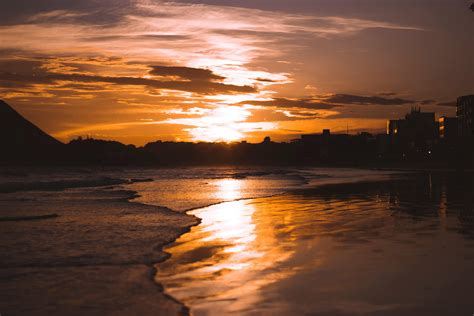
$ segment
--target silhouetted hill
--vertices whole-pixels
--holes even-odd
[[[64,146],[63,144],[43,131],[23,117],[4,101],[0,100],[0,146],[2,153],[0,157],[0,162],[20,162],[35,163],[35,160],[44,161],[51,159],[60,158],[54,156],[60,153]]]
[[[147,157],[143,156],[140,151],[133,145],[126,145],[116,141],[111,141],[86,138],[87,139],[78,138],[68,143],[67,146],[68,161],[73,164],[102,165],[125,165],[129,164],[140,165],[148,163]]]

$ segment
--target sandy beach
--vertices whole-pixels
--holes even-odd
[[[23,217],[46,214],[58,214],[55,218],[31,220],[14,220],[2,222],[0,246],[3,254],[0,266],[1,291],[0,310],[3,315],[168,315],[187,314],[187,308],[172,298],[164,294],[161,287],[153,281],[154,270],[152,264],[165,260],[168,256],[161,250],[162,246],[172,241],[198,222],[197,218],[172,211],[163,207],[156,207],[128,201],[136,193],[113,188],[91,188],[77,191],[71,190],[55,192],[30,192],[27,200],[16,199],[14,193],[3,195],[0,204],[0,216],[6,220],[13,215]]]
[[[446,173],[437,174],[423,173],[407,175],[390,181],[332,185],[295,191],[273,197],[234,201],[195,210],[189,213],[202,218],[202,223],[164,249],[172,254],[170,259],[157,265],[156,281],[164,283],[167,293],[191,307],[192,315],[451,315],[454,308],[460,316],[474,310],[472,299],[474,272],[474,235],[472,177]]]
[[[362,170],[269,170],[264,173],[227,169],[191,169],[183,171],[113,171],[109,176],[139,179],[135,182],[126,180],[121,184],[92,187],[77,185],[71,189],[34,190],[3,193],[0,198],[1,238],[0,245],[5,254],[0,263],[1,296],[0,309],[4,315],[153,315],[306,315],[446,315],[454,308],[465,313],[474,308],[470,294],[473,290],[474,231],[472,189],[472,177],[446,173],[396,173]],[[39,173],[27,187],[35,189],[34,181],[45,176]],[[149,174],[153,181],[139,181]]]

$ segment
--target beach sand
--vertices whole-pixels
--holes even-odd
[[[153,281],[154,268],[150,265],[168,258],[162,250],[162,246],[172,241],[198,222],[197,218],[163,208],[131,202],[127,200],[135,196],[133,192],[108,188],[90,188],[76,191],[72,190],[57,192],[31,192],[28,199],[17,200],[14,193],[3,195],[0,204],[0,218],[39,216],[46,214],[58,214],[53,218],[2,222],[0,245],[2,256],[0,263],[0,314],[5,315],[172,315],[186,314],[187,309],[181,304],[163,293],[160,286]]]
[[[157,265],[156,281],[164,284],[167,293],[186,304],[194,315],[385,315],[470,315],[474,310],[474,202],[472,176],[451,174],[437,174],[421,173],[390,181],[334,185],[301,190],[271,197],[228,202],[194,210],[189,213],[202,218],[202,223],[164,249],[173,255],[170,259]]]
[[[332,176],[326,177],[323,170],[312,170],[308,181],[301,181],[301,173],[285,172],[264,176],[234,177],[229,170],[215,178],[216,170],[193,170],[155,177],[155,182],[129,185],[47,191],[11,192],[2,194],[0,200],[0,220],[2,258],[0,262],[0,314],[5,315],[163,315],[224,315],[234,313],[241,315],[443,315],[472,313],[474,285],[474,196],[472,175],[444,173],[422,173],[394,176],[358,170],[332,170]],[[190,207],[211,204],[186,212]],[[165,205],[181,212],[177,212],[157,205]]]

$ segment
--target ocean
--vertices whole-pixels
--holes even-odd
[[[64,314],[123,315],[175,315],[179,314],[212,315],[433,315],[473,314],[474,310],[474,237],[473,174],[318,168],[268,168],[203,167],[174,169],[57,168],[0,169],[1,285],[0,313],[20,315]]]

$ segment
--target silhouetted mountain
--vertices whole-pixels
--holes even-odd
[[[65,145],[44,132],[36,126],[23,117],[4,101],[0,100],[0,146],[2,153],[0,157],[0,162],[21,162],[34,163],[37,161],[46,161],[50,159],[56,159],[55,155],[60,153]]]

